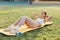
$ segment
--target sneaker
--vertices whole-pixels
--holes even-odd
[[[20,26],[17,26],[15,27],[9,32],[15,34],[17,31],[18,33],[18,30]]]
[[[14,28],[9,32],[12,34],[14,34],[18,32],[19,31],[15,28]]]
[[[5,28],[4,31],[9,32],[7,31],[11,31],[11,28]]]
[[[7,32],[10,31],[14,28],[14,25],[12,25],[8,27],[3,30]]]

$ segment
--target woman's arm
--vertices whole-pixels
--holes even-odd
[[[53,16],[48,16],[45,18],[45,22],[49,21],[52,17]]]
[[[37,19],[38,18],[38,14],[34,13],[36,14],[33,14],[34,19]]]

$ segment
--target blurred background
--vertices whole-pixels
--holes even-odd
[[[44,4],[47,3],[48,4],[52,4],[50,3],[55,4],[60,4],[60,0],[0,0],[0,4],[31,4],[29,5],[34,4],[42,4],[40,3]]]

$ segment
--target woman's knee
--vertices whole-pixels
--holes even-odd
[[[27,16],[22,16],[23,18],[27,18]]]
[[[26,16],[21,16],[21,18],[29,18]]]

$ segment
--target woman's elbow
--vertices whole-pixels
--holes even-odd
[[[52,16],[50,16],[50,19],[52,19]]]

